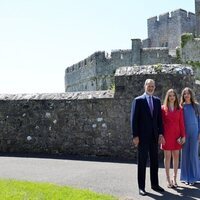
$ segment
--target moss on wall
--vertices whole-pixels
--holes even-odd
[[[189,60],[190,61],[186,61],[186,65],[187,64],[191,65],[195,73],[194,72],[195,78],[195,79],[200,80],[200,62],[199,61],[195,61]]]
[[[191,65],[194,69],[199,68],[200,70],[200,62],[199,61],[195,61],[189,60],[190,61],[186,61],[186,65],[187,64]]]
[[[183,48],[187,42],[194,39],[194,37],[192,33],[184,33],[186,34],[182,34],[181,37],[181,47]]]
[[[159,63],[155,65],[154,64],[154,68],[157,73],[160,73],[162,70],[162,65],[163,64]]]
[[[182,63],[181,60],[181,54],[179,46],[177,49],[176,47],[176,61],[178,64]]]

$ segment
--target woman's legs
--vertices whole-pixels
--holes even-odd
[[[179,150],[173,150],[172,152],[173,162],[174,176],[174,186],[177,187],[177,180],[176,182],[178,168],[179,164]]]
[[[168,187],[171,187],[170,173],[170,169],[171,155],[172,154],[170,150],[164,150],[164,161],[166,176],[168,184]]]

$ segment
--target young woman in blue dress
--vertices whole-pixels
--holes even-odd
[[[183,145],[181,157],[181,174],[180,178],[182,182],[185,182],[185,184],[194,185],[196,181],[200,181],[200,164],[198,152],[199,145],[200,139],[200,110],[199,105],[195,99],[194,93],[193,92],[190,88],[186,87],[182,92],[181,96],[181,100],[180,103],[183,108],[186,137],[186,141],[184,145]]]

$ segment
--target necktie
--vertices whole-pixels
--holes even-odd
[[[153,103],[152,98],[153,97],[149,96],[149,106],[152,117],[153,115]]]

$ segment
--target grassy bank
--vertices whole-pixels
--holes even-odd
[[[45,183],[29,182],[25,181],[7,180],[2,180],[1,178],[0,183],[0,199],[3,200],[116,200],[116,198],[108,195],[98,194],[94,192],[87,190],[81,190],[70,187],[62,186],[54,185],[56,184]]]

